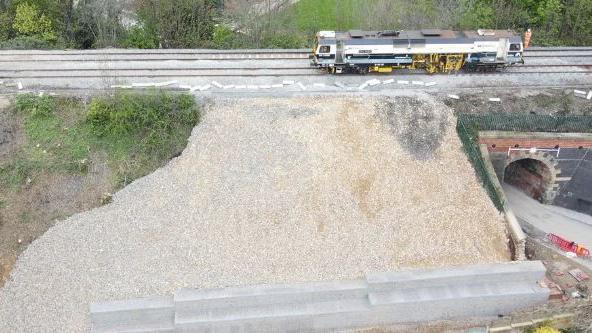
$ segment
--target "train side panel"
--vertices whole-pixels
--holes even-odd
[[[359,72],[374,71],[386,72],[396,68],[425,69],[432,73],[456,71],[465,68],[471,69],[489,66],[497,68],[523,62],[522,57],[523,48],[521,37],[506,33],[501,37],[490,36],[482,38],[367,38],[347,38],[346,33],[328,32],[331,34],[317,35],[317,44],[313,51],[312,65],[321,68],[328,68],[330,72],[359,71]],[[460,33],[449,31],[447,36],[455,36]]]

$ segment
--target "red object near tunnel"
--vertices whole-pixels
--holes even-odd
[[[567,240],[559,236],[552,233],[547,234],[547,238],[556,245],[565,251],[572,252],[581,257],[590,257],[590,251],[584,247],[579,245],[572,241]]]

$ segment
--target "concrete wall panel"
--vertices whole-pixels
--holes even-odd
[[[525,262],[509,263],[367,274],[364,280],[283,285],[263,285],[246,287],[205,290],[180,290],[172,297],[161,297],[102,303],[91,306],[91,318],[95,332],[231,332],[313,332],[360,327],[373,327],[392,324],[475,317],[491,317],[547,301],[549,290],[541,287],[536,283],[544,277],[545,269],[541,262]]]
[[[172,297],[149,297],[122,301],[107,302],[91,304],[90,308],[92,328],[94,332],[125,332],[129,331],[140,332],[174,332],[174,303]]]

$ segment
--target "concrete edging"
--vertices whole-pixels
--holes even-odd
[[[542,132],[527,132],[505,131],[479,131],[479,138],[488,139],[501,139],[505,138],[518,139],[532,139],[534,138],[556,140],[564,140],[568,139],[579,140],[587,140],[592,141],[592,133],[564,133]]]
[[[513,247],[513,256],[515,260],[526,260],[525,252],[526,246],[526,235],[522,229],[513,211],[509,208],[505,194],[495,172],[493,165],[490,160],[487,145],[481,143],[479,147],[486,170],[490,181],[493,185],[497,195],[501,198],[504,216],[506,221],[508,230]]]
[[[93,332],[274,332],[280,331],[321,332],[338,329],[362,328],[462,318],[490,318],[502,314],[508,314],[518,309],[546,302],[550,291],[537,283],[545,277],[545,267],[539,260],[494,264],[367,274],[365,279],[355,280],[276,285],[264,285],[203,290],[182,289],[170,296],[155,297],[91,304],[90,311]]]

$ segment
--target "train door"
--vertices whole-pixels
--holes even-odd
[[[336,55],[335,63],[338,64],[343,64],[344,62],[343,54],[344,50],[344,42],[341,40],[337,40]]]
[[[496,61],[501,62],[507,62],[507,58],[509,49],[509,43],[510,43],[508,38],[500,38],[498,44],[497,52],[496,57]]]

